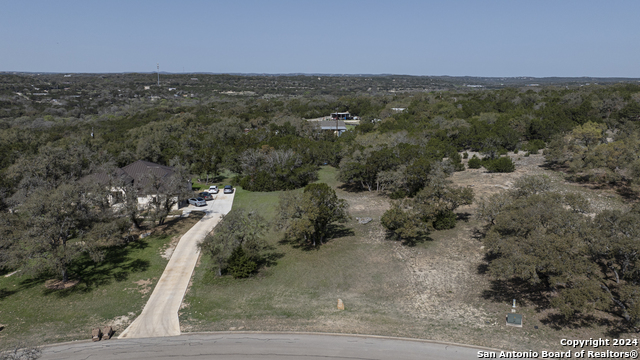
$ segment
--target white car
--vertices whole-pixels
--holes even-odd
[[[213,194],[217,194],[219,191],[217,186],[215,185],[211,185],[209,188],[208,192]]]
[[[207,205],[205,200],[203,198],[197,197],[199,198],[192,198],[188,199],[189,204],[197,206],[205,206]]]

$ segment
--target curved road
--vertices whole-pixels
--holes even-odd
[[[94,342],[82,342],[54,345],[43,349],[42,359],[56,360],[60,359],[77,360],[82,359],[119,360],[134,359],[138,360],[153,359],[226,360],[254,359],[259,360],[292,359],[317,360],[321,359],[380,360],[401,360],[405,359],[438,360],[461,360],[476,359],[478,350],[492,351],[491,349],[475,348],[458,345],[406,339],[365,336],[326,334],[285,333],[205,333],[184,335],[173,337],[129,339]]]
[[[142,312],[126,330],[120,334],[119,338],[141,338],[161,336],[175,336],[181,334],[178,316],[178,312],[185,294],[199,255],[198,243],[215,227],[220,220],[222,215],[226,214],[231,210],[235,193],[229,194],[218,194],[215,200],[208,202],[206,207],[198,208],[197,211],[205,211],[205,216],[181,237],[169,261]],[[191,205],[186,210],[195,210]]]

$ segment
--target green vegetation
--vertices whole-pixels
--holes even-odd
[[[390,237],[400,240],[411,245],[423,240],[429,233],[431,229],[442,230],[454,228],[457,220],[454,212],[459,206],[472,204],[473,198],[473,191],[469,188],[461,188],[452,186],[450,181],[446,179],[449,169],[442,166],[436,166],[426,175],[427,185],[418,192],[414,198],[408,198],[394,202],[392,208],[385,212],[381,219],[381,223],[389,233]]]
[[[278,150],[268,147],[264,147],[258,150],[250,149],[244,152],[240,160],[244,176],[239,180],[239,184],[245,189],[252,191],[265,191],[288,190],[295,189],[304,186],[311,180],[315,179],[316,164],[312,163],[304,163],[303,158],[292,150]]]
[[[228,214],[223,216],[215,231],[208,235],[199,245],[200,249],[216,263],[218,277],[227,272],[236,277],[247,277],[257,269],[259,263],[263,262],[261,254],[265,247],[262,237],[265,231],[266,223],[263,217],[254,211],[248,212],[241,208],[231,210]]]
[[[490,172],[504,173],[513,172],[515,169],[515,165],[512,160],[508,157],[500,157],[496,159],[483,159],[483,166]]]
[[[242,246],[237,246],[228,259],[228,263],[226,271],[235,278],[246,278],[252,275],[257,269],[258,265],[252,259],[248,254],[246,254]]]
[[[360,239],[366,234],[351,220],[343,226],[347,229],[326,240],[324,245],[313,247],[298,247],[282,241],[284,235],[283,231],[271,229],[263,236],[269,248],[269,262],[250,278],[236,279],[231,275],[219,277],[213,270],[216,266],[207,255],[194,273],[193,284],[185,298],[187,305],[180,317],[181,323],[195,330],[227,330],[231,327],[245,327],[250,330],[269,330],[302,329],[301,324],[323,323],[323,319],[345,323],[347,332],[365,331],[384,334],[387,329],[411,321],[393,307],[396,284],[403,281],[403,263],[388,256],[388,244],[364,244]],[[270,222],[278,206],[279,195],[286,192],[254,192],[238,189],[234,204],[234,210],[248,206],[255,209]],[[320,181],[335,174],[337,169],[323,167],[318,174]],[[346,310],[340,313],[336,308],[336,302],[339,297],[346,303]],[[292,191],[302,195],[302,189]]]
[[[546,301],[566,318],[571,319],[599,310],[617,314],[626,320],[626,326],[637,327],[640,323],[639,304],[634,294],[640,292],[635,254],[640,251],[636,240],[640,234],[640,208],[634,206],[630,211],[608,210],[598,213],[593,221],[584,214],[591,211],[588,201],[577,193],[561,193],[550,190],[547,178],[521,178],[513,190],[495,196],[484,205],[480,214],[491,224],[484,240],[489,252],[489,272],[500,280],[516,283],[524,290],[523,295],[537,302]]]
[[[0,317],[5,328],[2,330],[3,342],[11,343],[10,339],[19,339],[34,344],[69,341],[89,338],[91,328],[110,323],[119,332],[140,313],[152,290],[167,264],[167,260],[159,256],[175,236],[179,237],[202,217],[197,213],[193,213],[189,217],[172,219],[143,239],[132,241],[125,245],[107,249],[101,262],[96,263],[87,254],[74,261],[69,270],[74,281],[66,285],[78,284],[66,288],[64,283],[53,280],[46,276],[33,277],[21,271],[9,276],[9,272],[2,272],[0,278]]]
[[[472,169],[478,169],[482,167],[482,161],[474,154],[471,159],[469,159],[468,163],[468,167]]]
[[[296,242],[304,246],[312,246],[321,245],[336,231],[334,223],[345,223],[349,218],[347,210],[348,205],[346,201],[338,198],[334,190],[324,183],[314,183],[306,186],[302,194],[286,192],[281,195],[278,206],[276,226],[285,231],[285,240]]]
[[[472,78],[391,76],[347,77],[197,75],[166,75],[160,86],[144,87],[156,80],[149,74],[106,75],[0,74],[0,272],[17,274],[0,280],[2,310],[20,312],[20,317],[9,317],[8,329],[41,309],[25,298],[52,299],[65,296],[81,305],[98,291],[126,292],[109,282],[91,282],[85,295],[75,290],[43,290],[44,280],[81,281],[77,288],[101,271],[114,273],[126,260],[112,257],[140,243],[132,238],[143,231],[172,224],[168,214],[175,202],[192,195],[184,186],[192,178],[195,189],[202,190],[212,183],[238,185],[234,210],[223,222],[218,239],[214,234],[204,246],[206,273],[199,273],[190,304],[202,294],[212,295],[204,284],[220,286],[221,294],[208,310],[207,319],[229,319],[242,313],[242,307],[224,305],[242,293],[249,308],[277,318],[289,315],[267,297],[284,299],[288,290],[283,284],[293,284],[296,299],[312,305],[292,309],[291,317],[328,315],[312,307],[335,297],[343,287],[355,289],[357,281],[326,274],[339,265],[341,275],[368,270],[365,280],[387,276],[397,263],[383,271],[369,265],[349,263],[349,258],[363,254],[361,247],[341,240],[373,237],[348,218],[344,196],[378,197],[373,206],[381,207],[379,233],[415,246],[439,233],[455,232],[463,216],[455,212],[475,198],[470,188],[453,187],[448,178],[464,174],[463,160],[473,151],[468,168],[484,167],[495,176],[520,176],[507,153],[523,151],[528,161],[543,148],[547,167],[566,173],[568,180],[593,184],[619,192],[629,203],[620,209],[593,209],[593,218],[584,215],[587,203],[578,196],[550,191],[544,181],[529,180],[481,205],[488,228],[480,229],[488,251],[489,273],[510,290],[522,286],[532,294],[537,293],[568,318],[596,309],[620,316],[629,327],[638,325],[635,243],[636,210],[628,210],[637,199],[640,162],[640,86],[611,79],[599,80],[600,85],[579,86],[583,80],[541,79],[542,85],[552,81],[563,86],[521,87],[523,79],[472,79],[488,86],[481,89],[465,87]],[[141,159],[175,168],[175,177],[168,179],[150,176],[144,189],[134,188],[116,169]],[[324,117],[335,111],[351,111],[361,122],[338,137],[308,119]],[[116,300],[109,316],[107,307],[89,306],[98,320],[138,311],[140,301]],[[43,317],[43,324],[89,324],[90,312],[60,313],[61,318]],[[376,256],[389,257],[389,245],[374,244]],[[365,286],[364,295],[383,302],[386,297]],[[507,249],[528,254],[522,267]],[[153,198],[146,206],[138,208],[139,191]],[[36,333],[27,320],[22,330],[10,334]],[[23,313],[15,309],[16,298],[27,304]],[[373,305],[387,319],[400,319]],[[277,222],[281,229],[261,228]]]

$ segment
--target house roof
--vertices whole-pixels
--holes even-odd
[[[126,166],[120,169],[125,173],[131,177],[137,179],[142,176],[152,173],[163,177],[169,175],[173,174],[174,171],[173,167],[158,164],[143,160],[139,160]]]
[[[135,180],[121,169],[119,167],[113,171],[112,175],[105,172],[93,173],[86,176],[82,178],[82,181],[93,182],[106,186],[110,184],[112,180],[119,178],[125,183],[131,183]]]
[[[152,179],[149,175],[152,175],[163,180],[167,179],[173,175],[174,171],[173,167],[158,164],[143,160],[139,160],[122,168],[118,168],[110,175],[107,173],[95,173],[84,177],[88,181],[93,181],[103,185],[108,185],[112,179],[119,178],[125,183],[133,184],[138,189],[139,195],[147,194],[145,193]]]
[[[173,175],[174,171],[173,167],[158,164],[142,160],[139,160],[122,168],[121,170],[134,180],[134,186],[140,191],[144,191],[150,183],[152,179],[148,176],[151,174],[160,178],[165,179]]]
[[[317,122],[317,124],[322,130],[336,130],[336,121],[321,121]],[[337,129],[340,130],[346,130],[346,126],[344,121],[337,121]]]

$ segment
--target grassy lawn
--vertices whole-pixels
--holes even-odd
[[[316,249],[306,251],[293,245],[281,243],[282,234],[272,229],[265,237],[272,248],[272,265],[262,269],[254,278],[241,280],[215,276],[209,259],[204,257],[194,273],[193,284],[185,298],[186,306],[179,315],[183,332],[240,330],[259,331],[300,331],[369,334],[409,337],[479,345],[508,350],[565,350],[559,343],[561,338],[611,337],[605,322],[594,322],[587,326],[563,326],[549,319],[550,310],[537,308],[507,290],[494,288],[490,278],[482,273],[485,251],[477,235],[483,224],[473,217],[476,205],[462,207],[458,211],[461,217],[455,229],[431,232],[429,239],[414,246],[405,246],[387,239],[379,220],[389,203],[388,199],[374,192],[349,192],[340,188],[335,178],[336,169],[324,166],[318,174],[319,180],[337,189],[338,196],[348,201],[353,218],[336,237]],[[554,174],[539,167],[540,159],[519,166],[514,174],[487,174],[476,171],[457,172],[451,179],[459,186],[472,186],[478,199],[497,193],[524,174],[537,173]],[[249,192],[238,188],[234,206],[257,210],[268,220],[273,219],[279,193]],[[512,298],[518,298],[518,310],[526,319],[524,328],[516,329],[505,326],[505,315],[510,312]],[[369,217],[374,219],[367,224],[358,224],[356,217]],[[336,308],[337,299],[343,299],[346,308],[343,312]],[[614,200],[592,192],[593,199]]]
[[[358,333],[398,334],[394,329],[401,328],[406,319],[399,309],[395,296],[398,288],[407,284],[402,275],[405,270],[402,260],[388,255],[391,243],[366,241],[370,228],[353,220],[343,228],[335,238],[313,250],[304,250],[294,245],[281,243],[282,234],[271,228],[265,239],[272,248],[270,252],[273,263],[260,271],[256,277],[243,280],[214,276],[209,258],[203,257],[195,272],[193,284],[185,299],[187,305],[180,315],[182,331],[225,330],[230,329],[324,331]],[[256,210],[270,222],[274,218],[280,192],[250,192],[237,187],[234,207]],[[319,182],[324,182],[333,187],[339,185],[335,179],[336,169],[325,165],[319,172]],[[347,310],[341,311],[336,308],[338,297],[344,301]]]
[[[231,184],[231,180],[236,174],[228,170],[224,170],[217,175],[219,176],[214,177],[210,177],[209,182],[205,183],[198,182],[198,177],[192,178],[192,187],[194,191],[203,191],[208,189],[210,185],[218,185],[219,188],[221,188],[225,185]],[[206,181],[206,177],[200,177],[200,180]]]
[[[96,265],[87,258],[77,262],[71,270],[73,278],[81,280],[78,284],[70,288],[62,290],[51,290],[44,286],[49,277],[35,279],[27,276],[21,276],[19,272],[8,277],[4,274],[0,275],[0,323],[6,327],[0,332],[0,344],[7,345],[20,340],[36,344],[89,339],[93,327],[103,326],[107,324],[113,326],[117,336],[141,311],[168,261],[161,257],[161,250],[167,246],[173,238],[178,237],[191,227],[201,216],[195,213],[187,218],[176,218],[153,230],[151,235],[122,247],[109,250],[104,262]]]

